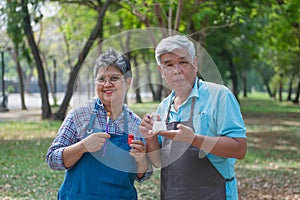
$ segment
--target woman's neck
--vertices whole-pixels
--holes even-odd
[[[121,113],[123,109],[123,104],[122,106],[118,105],[120,106],[116,106],[108,105],[110,106],[105,106],[106,111],[109,112],[110,112],[110,118],[113,120],[115,120]]]

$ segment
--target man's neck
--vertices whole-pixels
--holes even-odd
[[[177,112],[178,110],[178,109],[186,100],[190,94],[191,90],[192,89],[188,90],[184,92],[180,93],[176,93],[176,95],[174,99],[174,107]]]

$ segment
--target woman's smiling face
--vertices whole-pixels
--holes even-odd
[[[100,98],[105,107],[110,107],[113,105],[123,105],[125,97],[127,91],[130,87],[131,82],[131,78],[125,78],[119,69],[115,66],[109,66],[107,67],[102,67],[98,69],[97,75],[95,80],[97,96]]]

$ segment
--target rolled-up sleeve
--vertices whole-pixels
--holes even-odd
[[[143,177],[140,178],[136,177],[136,181],[140,183],[150,178],[153,173],[153,169],[151,163],[150,165],[150,161],[148,164],[148,168],[146,172],[145,172]]]
[[[47,152],[46,157],[46,161],[49,167],[54,170],[63,170],[67,169],[64,164],[63,161],[63,152],[66,147],[71,145],[79,141],[79,139],[75,126],[74,122],[71,117],[67,117],[64,121],[59,130],[56,137]]]

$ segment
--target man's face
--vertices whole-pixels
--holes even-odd
[[[161,64],[159,67],[160,73],[161,71],[162,76],[168,85],[170,87],[177,92],[184,91],[188,90],[186,89],[191,89],[194,83],[195,79],[197,75],[197,62],[196,58],[192,59],[190,55],[188,53],[186,49],[176,49],[176,50],[161,55],[160,60],[161,58]]]

